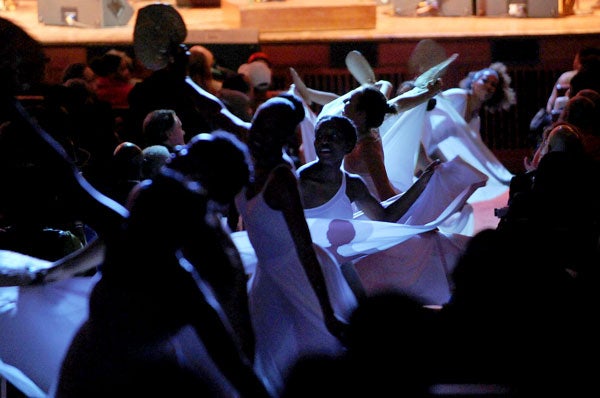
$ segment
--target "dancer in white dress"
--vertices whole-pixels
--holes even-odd
[[[355,297],[335,262],[319,261],[315,251],[300,200],[296,178],[289,163],[282,157],[283,147],[291,135],[295,134],[295,129],[301,118],[297,111],[301,103],[282,98],[271,98],[258,108],[249,134],[249,147],[254,160],[255,180],[235,198],[249,239],[255,252],[257,261],[249,287],[250,310],[256,338],[255,369],[275,395],[281,392],[287,374],[292,365],[303,355],[316,354],[336,354],[343,351],[343,336],[344,322],[357,304]]]
[[[310,88],[306,86],[294,68],[289,68],[293,82],[289,91],[299,96],[303,101],[306,114],[305,118],[300,124],[302,142],[303,162],[307,163],[317,158],[313,148],[314,135],[314,127],[318,117],[326,115],[342,115],[346,103],[355,92],[366,86],[372,86],[376,88],[388,99],[392,90],[392,84],[385,80],[377,80],[372,69],[360,52],[352,50],[346,57],[346,64],[351,73],[360,84],[358,88],[342,95]],[[399,113],[403,112],[425,102],[441,89],[439,68],[437,74],[424,74],[423,78],[400,95],[389,100],[389,104]],[[314,103],[323,107],[318,115],[310,107]]]
[[[515,94],[510,85],[511,80],[504,64],[496,62],[484,69],[470,73],[468,77],[461,82],[461,87],[449,89],[435,96],[436,106],[430,111],[428,101],[408,101],[408,97],[429,99],[422,93],[425,83],[435,82],[459,55],[455,54],[443,60],[441,46],[423,42],[424,46],[417,46],[410,60],[427,70],[419,69],[420,76],[414,81],[420,90],[412,90],[395,98],[402,100],[395,105],[399,108],[399,113],[387,115],[379,128],[379,135],[383,149],[385,168],[389,180],[397,191],[404,191],[413,183],[415,170],[422,162],[423,155],[433,159],[449,160],[457,156],[488,175],[489,179],[485,187],[477,190],[468,201],[472,203],[498,197],[506,193],[512,175],[485,144],[480,135],[480,112],[483,110],[491,112],[506,110],[515,103]],[[341,104],[352,92],[326,104],[320,114],[339,114],[343,108]],[[463,233],[470,233],[473,229],[472,225],[461,231],[456,225],[452,230]],[[467,205],[463,211],[462,220],[472,216]],[[393,98],[387,103],[395,103]]]
[[[430,304],[442,304],[450,298],[449,272],[468,238],[461,235],[446,234],[432,229],[412,229],[407,225],[395,224],[396,230],[388,224],[403,220],[408,223],[426,225],[439,215],[426,211],[418,202],[432,203],[428,194],[421,195],[428,187],[428,182],[439,173],[446,174],[449,164],[437,167],[437,162],[426,170],[407,192],[391,201],[385,207],[370,193],[362,179],[341,169],[344,154],[351,150],[356,142],[356,130],[351,121],[344,116],[328,116],[320,119],[317,124],[315,146],[320,159],[298,168],[300,186],[306,218],[333,219],[330,223],[319,221],[312,223],[311,232],[314,238],[325,234],[329,243],[326,247],[342,263],[355,262],[362,283],[368,294],[386,288],[403,289]],[[465,170],[471,170],[470,175],[456,166],[451,172],[461,171],[461,177],[454,186],[455,192],[445,191],[449,201],[437,209],[440,215],[452,204],[452,199],[462,196],[463,202],[473,190],[485,183],[485,175],[465,166]],[[343,222],[339,219],[356,220],[352,207],[353,201],[368,216],[361,226],[349,221]],[[348,246],[356,247],[364,243],[362,239],[370,240],[371,248],[362,246],[363,256],[353,253]],[[374,233],[357,236],[367,223]],[[375,249],[377,238],[388,245]],[[318,231],[316,225],[325,226],[326,231]]]
[[[488,175],[489,179],[485,187],[479,190],[469,199],[470,203],[494,198],[506,192],[513,174],[504,166],[482,140],[480,133],[480,114],[483,110],[491,112],[506,110],[516,102],[514,93],[510,85],[511,80],[504,64],[496,62],[486,68],[470,73],[468,77],[461,82],[461,87],[448,89],[435,97],[437,102],[435,108],[425,114],[423,134],[421,138],[428,155],[445,160],[449,160],[459,155],[467,162]]]

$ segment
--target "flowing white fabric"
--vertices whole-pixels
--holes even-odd
[[[443,217],[435,227],[447,233],[457,233],[470,236],[474,233],[474,220],[473,209],[467,202],[471,196],[485,185],[488,179],[486,175],[464,161],[462,157],[458,156],[439,165],[424,190],[398,223],[413,225],[423,225],[433,222],[436,218]],[[368,219],[361,210],[354,213],[354,219]],[[400,194],[381,203],[385,207],[396,200]]]
[[[440,182],[432,184],[424,192],[403,218],[406,223],[393,223],[368,220],[362,213],[353,219],[335,218],[326,218],[326,214],[321,213],[320,218],[306,218],[313,241],[319,249],[320,261],[331,261],[322,252],[326,251],[339,265],[353,261],[368,292],[373,292],[383,287],[393,287],[415,295],[429,304],[443,304],[450,298],[451,286],[448,276],[469,237],[464,235],[448,233],[438,230],[461,209],[473,192],[485,183],[487,176],[457,158],[440,166],[439,175]],[[246,231],[232,233],[232,238],[241,256],[248,274],[255,278],[258,259]],[[274,245],[272,237],[264,234],[265,245]],[[452,174],[456,180],[445,180],[444,173]],[[437,169],[432,179],[439,173]],[[346,202],[336,201],[341,205]]]
[[[3,378],[14,386],[26,396],[32,398],[44,398],[48,395],[43,391],[30,379],[18,369],[13,366],[7,364],[0,360],[0,378]]]
[[[470,237],[458,234],[448,234],[434,229],[430,226],[410,226],[392,223],[361,220],[327,219],[307,219],[313,238],[323,245],[314,244],[321,264],[334,261],[338,268],[346,262],[353,262],[363,285],[369,295],[382,290],[393,289],[402,291],[430,305],[442,305],[450,299],[452,290],[450,275],[458,258]],[[252,275],[257,265],[257,260],[246,231],[239,231],[232,234],[233,241],[242,256],[247,272]]]
[[[380,251],[364,257],[353,263],[366,292],[374,292],[392,290],[400,291],[429,305],[443,305],[449,301],[453,292],[452,272],[470,237],[458,234],[447,234],[442,231],[434,231],[418,234],[405,241],[386,250]]]
[[[300,122],[299,126],[301,134],[301,144],[305,164],[317,159],[316,150],[314,146],[315,132],[315,128],[317,116],[301,95],[295,85],[292,84],[288,92],[293,94],[302,100],[303,107],[305,114],[304,119]]]
[[[28,397],[43,398],[54,395],[57,386],[58,378],[63,359],[75,335],[88,316],[89,296],[98,277],[73,277],[41,285],[0,287],[0,375]],[[195,372],[212,381],[220,397],[235,397],[239,395],[217,367],[208,353],[203,343],[191,327],[186,326],[149,349],[158,352],[173,352],[176,357],[176,362],[189,371]],[[47,268],[53,263],[18,253],[7,251],[0,251],[0,269],[6,274],[25,274],[35,269]],[[80,366],[88,367],[92,373],[97,368],[93,358],[82,355]],[[124,352],[118,352],[111,355],[120,356],[125,360],[128,354]],[[87,352],[85,347],[80,347],[83,352]]]
[[[513,176],[486,145],[481,138],[480,131],[480,118],[476,117],[468,124],[463,117],[467,104],[467,91],[459,88],[452,88],[435,97],[437,101],[435,108],[426,114],[424,129],[422,140],[428,154],[438,149],[448,161],[458,155],[482,172],[488,175],[489,179],[486,186],[474,193],[469,200],[470,203],[491,199],[500,195],[507,191],[511,180]]]
[[[384,155],[384,164],[389,179],[393,186],[401,192],[405,192],[415,181],[414,172],[422,139],[431,135],[431,118],[438,119],[427,110],[427,103],[423,103],[409,110],[396,114],[387,115],[379,129]],[[473,210],[469,204],[465,204],[456,209],[456,213],[448,217],[439,227],[446,232],[470,235],[474,233],[475,224]],[[447,187],[458,182],[460,186],[464,186],[456,176],[461,176],[461,169],[472,175],[466,168],[464,163],[474,163],[469,161],[473,157],[466,150],[467,159],[461,159],[460,165],[455,165],[451,172],[437,174],[435,181],[427,186],[443,186]],[[499,190],[495,181],[489,182],[489,178],[484,187],[478,184],[477,190],[470,192],[469,203],[501,195],[508,187],[502,183]],[[344,100],[352,95],[359,87],[325,105],[319,115],[343,114]],[[427,203],[435,213],[440,211],[438,206],[431,207],[431,203],[445,200],[442,192],[438,190],[437,194],[428,196],[433,202]],[[376,192],[370,176],[361,176],[372,192]],[[447,159],[451,161],[456,157],[463,158],[461,153],[456,153],[451,156],[447,155]],[[484,148],[491,157],[495,158],[479,138]],[[468,128],[464,119],[460,118],[463,128]],[[470,184],[472,180],[467,180],[463,183]],[[482,172],[487,174],[485,170],[478,169]],[[447,177],[449,182],[443,182]],[[454,117],[459,114],[453,112]],[[498,160],[499,167],[503,167]],[[476,169],[478,164],[473,164]],[[485,189],[484,193],[478,192]]]
[[[251,318],[256,337],[256,345],[254,365],[256,371],[267,387],[276,395],[282,391],[287,373],[291,367],[301,356],[309,354],[340,354],[343,350],[341,343],[327,330],[321,308],[298,256],[292,237],[282,213],[272,209],[265,203],[262,192],[246,201],[245,190],[236,197],[236,204],[245,223],[246,231],[232,234],[233,242],[239,244],[240,239],[247,241],[238,248],[245,263],[252,255],[242,250],[251,248],[255,256],[251,264],[244,263],[251,277],[248,293]],[[322,257],[321,265],[323,270],[332,306],[337,317],[345,321],[357,305],[356,298],[348,285],[336,263],[330,260],[324,252],[317,248]]]
[[[0,250],[0,286],[21,286],[30,284],[36,277],[37,273],[51,267],[52,262],[9,250]],[[1,293],[0,294],[0,303],[2,302]],[[1,313],[2,304],[0,304],[0,311]]]
[[[396,115],[389,115],[380,128],[386,171],[392,184],[401,191],[408,189],[414,180],[414,170],[421,141],[430,156],[437,150],[449,161],[458,156],[471,165],[486,174],[489,178],[485,186],[477,190],[469,199],[469,203],[487,200],[497,197],[506,192],[513,174],[509,172],[482,140],[480,134],[480,118],[476,117],[468,124],[463,117],[467,103],[467,90],[452,87],[435,97],[437,102],[433,110],[427,112],[425,103]]]
[[[452,161],[439,166],[439,174],[437,169],[425,190],[398,223],[381,222],[369,220],[360,212],[356,212],[353,220],[327,219],[307,219],[314,243],[326,248],[342,261],[356,260],[361,257],[385,250],[420,233],[439,229],[455,214],[460,211],[470,196],[486,182],[486,176],[462,162],[459,157]],[[455,176],[456,180],[445,180],[444,173]],[[460,169],[462,173],[453,173]]]
[[[27,395],[33,384],[47,394],[58,376],[62,360],[74,335],[79,327],[88,316],[88,300],[94,281],[93,277],[74,277],[60,281],[41,285],[23,286],[16,288],[1,288],[1,290],[12,292],[14,301],[11,307],[0,314],[0,358],[4,363],[19,370],[24,377],[19,377],[19,371],[6,376],[8,380]],[[8,295],[0,295],[6,299]]]
[[[387,174],[390,181],[399,191],[404,192],[411,186],[415,179],[414,174],[418,156],[421,139],[424,133],[424,123],[427,104],[423,103],[408,111],[397,114],[392,114],[387,116],[379,129],[384,153],[384,162]]]

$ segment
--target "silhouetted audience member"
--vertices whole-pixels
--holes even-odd
[[[168,4],[151,4],[141,9],[138,14],[134,28],[134,49],[137,57],[152,73],[134,86],[128,97],[129,105],[128,119],[126,131],[129,136],[122,138],[140,145],[143,120],[149,112],[158,109],[173,109],[181,120],[183,129],[187,132],[189,138],[200,133],[207,133],[220,128],[233,133],[244,142],[250,125],[232,114],[220,100],[197,85],[188,74],[189,52],[183,43],[187,34],[187,29],[183,20],[175,8]]]
[[[578,92],[578,94],[569,99],[562,113],[559,118],[559,121],[564,121],[577,127],[581,133],[585,152],[593,159],[600,161],[600,93],[590,89],[583,89]]]
[[[272,64],[270,59],[266,53],[262,52],[255,52],[249,56],[247,62],[239,66],[237,72],[246,76],[250,86],[250,106],[252,110],[253,115],[260,105],[270,98],[271,98],[281,93],[277,90],[274,90],[272,86]]]
[[[232,134],[221,130],[208,134],[200,134],[196,136],[170,160],[165,167],[179,172],[191,179],[200,183],[205,188],[210,207],[221,219],[228,216],[235,196],[248,184],[253,175],[253,167],[247,147]],[[247,289],[248,277],[239,254],[224,226],[218,242],[213,242],[208,239],[186,247],[183,252],[205,280],[210,284],[230,321],[244,351],[249,359],[253,360],[255,341],[249,314]],[[205,259],[207,258],[213,259],[209,264]]]
[[[142,179],[147,179],[152,178],[158,174],[161,167],[167,163],[171,157],[171,153],[166,146],[162,145],[152,145],[147,147],[142,150],[142,155],[143,159],[142,162],[141,175]]]
[[[172,153],[177,151],[179,147],[185,144],[185,132],[182,127],[182,123],[175,111],[171,109],[157,109],[149,113],[144,120],[143,125],[143,132],[144,142],[143,146],[146,147],[153,145],[163,145]]]
[[[214,235],[221,227],[218,221],[211,223],[212,214],[207,208],[207,199],[201,186],[172,170],[163,169],[159,177],[143,182],[132,199],[129,215],[116,243],[107,247],[101,278],[94,287],[91,295],[89,316],[75,336],[64,360],[56,389],[56,397],[106,396],[118,392],[125,395],[159,396],[196,394],[220,397],[243,396],[267,397],[264,387],[253,372],[249,361],[240,350],[230,325],[210,289],[183,254],[183,247],[207,240],[218,243],[212,250],[219,251],[219,235]],[[171,201],[182,211],[178,217],[165,203]],[[206,257],[202,261],[212,261]]]
[[[95,92],[97,88],[97,76],[87,62],[75,62],[70,64],[65,68],[61,77],[61,81],[64,85],[67,82],[72,79],[80,79],[84,80],[91,90]]]
[[[97,76],[96,83],[96,92],[100,100],[109,102],[114,109],[129,107],[128,100],[128,96],[135,83],[132,78],[133,66],[133,61],[125,52],[114,49],[113,48],[100,56],[93,58],[90,62],[90,67]]]
[[[510,391],[510,396],[530,396],[556,393],[560,395],[581,396],[591,386],[582,373],[587,365],[581,359],[589,354],[580,351],[592,348],[588,333],[582,330],[581,304],[575,291],[575,279],[567,269],[561,252],[568,248],[568,243],[548,241],[548,234],[533,233],[525,229],[509,231],[487,229],[480,232],[472,238],[453,272],[455,287],[451,301],[442,308],[440,334],[445,338],[440,351],[442,358],[455,358],[451,366],[440,361],[434,362],[442,383],[502,385]]]
[[[86,239],[77,228],[77,218],[72,217],[68,209],[64,207],[65,193],[60,183],[56,184],[58,170],[45,155],[40,147],[14,122],[0,123],[0,184],[4,187],[0,200],[0,249],[15,251],[50,261],[55,261],[83,247]]]
[[[214,65],[215,61],[213,53],[205,47],[200,45],[195,45],[189,48],[190,57],[189,58],[189,74],[193,81],[205,90],[213,95],[218,96],[221,84],[222,83],[214,79],[212,70],[212,66]]]
[[[347,351],[337,356],[312,355],[306,356],[297,361],[286,381],[282,398],[296,398],[310,396],[334,396],[338,395],[359,396],[401,396],[420,397],[433,396],[428,392],[436,380],[435,361],[447,362],[439,356],[439,345],[446,341],[440,334],[436,310],[425,306],[413,298],[394,291],[386,291],[370,296],[363,300],[352,314],[349,322]]]
[[[114,151],[112,161],[110,165],[110,175],[106,192],[107,195],[121,204],[127,207],[128,200],[131,192],[136,185],[142,180],[142,172],[143,156],[142,149],[135,144],[128,142],[123,142],[116,147]]]
[[[570,83],[570,87],[568,93],[568,97],[571,98],[578,94],[582,90],[587,89],[591,89],[597,92],[600,92],[600,52],[597,52],[594,56],[590,56],[573,77]],[[600,49],[596,50],[600,51]]]

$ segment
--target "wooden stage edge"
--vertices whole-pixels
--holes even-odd
[[[356,41],[386,42],[404,40],[468,38],[528,37],[578,35],[600,35],[600,9],[592,9],[591,5],[595,4],[596,0],[580,0],[580,12],[575,15],[552,18],[525,18],[488,16],[446,17],[402,17],[393,15],[391,5],[376,5],[376,26],[372,29],[301,30],[271,31],[261,31],[260,29],[243,27],[231,22],[224,14],[223,7],[207,8],[177,8],[186,23],[188,31],[186,42],[191,43],[216,44],[248,44],[309,43]],[[0,11],[0,17],[8,19],[19,25],[38,41],[47,46],[80,46],[127,45],[131,44],[137,10],[154,2],[144,1],[135,1],[130,3],[134,10],[133,16],[126,25],[97,28],[86,28],[46,25],[38,21],[37,0],[19,0],[17,8],[11,11]]]

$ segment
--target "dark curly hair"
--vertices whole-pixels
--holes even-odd
[[[378,128],[383,122],[386,114],[392,113],[396,113],[396,108],[395,108],[387,103],[387,99],[383,93],[374,86],[364,86],[361,90],[361,95],[357,104],[357,110],[362,110],[366,112],[366,128]]]
[[[357,130],[352,120],[345,116],[325,115],[317,120],[315,127],[315,135],[318,135],[320,130],[330,126],[341,134],[343,140],[346,145],[347,151],[349,154],[355,146],[357,141]]]

